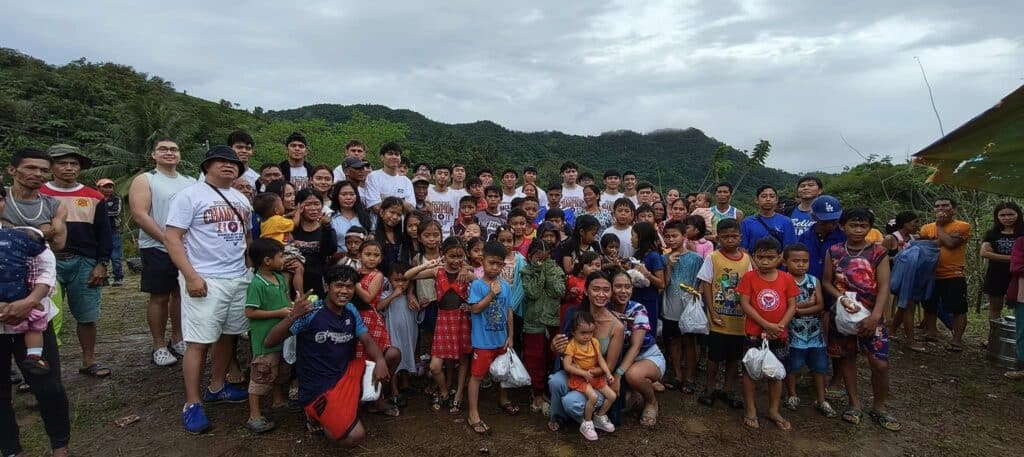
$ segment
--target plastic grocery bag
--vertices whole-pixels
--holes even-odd
[[[776,380],[781,380],[785,378],[786,374],[785,368],[781,362],[770,350],[768,339],[762,339],[762,348],[752,348],[747,351],[742,360],[747,373],[752,379],[757,380],[764,378]]]
[[[509,348],[505,353],[498,356],[492,363],[489,370],[492,380],[500,382],[503,388],[516,388],[530,385],[531,379],[523,364],[518,357],[513,349]]]
[[[365,369],[362,378],[362,391],[361,402],[369,402],[378,400],[380,397],[382,387],[381,383],[375,383],[373,379],[373,372],[375,368],[375,362],[367,360],[365,363]]]
[[[836,313],[836,327],[839,332],[844,335],[858,335],[858,324],[870,315],[870,311],[856,300],[857,296],[855,292],[846,292],[844,296],[838,298],[835,305]],[[852,313],[846,310],[841,302],[845,297],[855,302],[858,310]]]
[[[282,344],[282,356],[285,362],[289,364],[295,364],[297,357],[297,341],[295,336],[288,336]]]
[[[697,296],[687,294],[683,296],[684,309],[679,319],[679,328],[682,334],[701,334],[705,335],[709,334],[709,323],[702,299]]]

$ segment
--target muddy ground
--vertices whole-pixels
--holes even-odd
[[[99,359],[113,369],[114,375],[101,381],[76,374],[80,361],[72,323],[66,324],[62,354],[73,427],[72,450],[76,456],[151,456],[350,455],[367,456],[556,455],[782,455],[933,456],[968,455],[987,456],[1024,455],[1020,423],[1024,423],[1024,383],[1008,383],[1002,376],[1003,371],[987,362],[978,343],[987,330],[987,321],[972,311],[967,350],[960,354],[947,353],[941,345],[931,345],[927,354],[914,353],[895,341],[892,347],[891,409],[903,423],[904,431],[890,433],[866,419],[859,427],[821,416],[806,405],[796,412],[784,412],[793,424],[793,432],[781,432],[763,419],[761,431],[748,430],[741,425],[742,412],[717,403],[714,409],[699,405],[694,397],[673,391],[660,394],[661,413],[657,427],[650,431],[639,426],[638,411],[627,415],[624,428],[593,443],[586,442],[572,426],[557,433],[547,432],[544,417],[527,411],[528,392],[525,388],[513,396],[525,407],[519,417],[507,417],[497,409],[496,392],[482,392],[482,416],[495,429],[492,437],[478,437],[467,427],[463,418],[432,412],[424,394],[410,395],[410,403],[399,418],[363,415],[370,436],[360,448],[351,451],[339,450],[320,437],[308,434],[299,415],[272,416],[280,425],[276,431],[257,437],[244,428],[247,405],[209,405],[207,411],[216,429],[198,438],[184,433],[180,423],[183,392],[179,367],[159,368],[149,363],[149,338],[145,323],[145,296],[137,292],[137,276],[129,276],[124,287],[105,289],[98,350]],[[45,455],[49,448],[30,393],[16,395],[16,409],[28,455]],[[114,420],[134,414],[142,419],[126,428],[117,427]],[[862,362],[861,393],[869,401],[868,369]],[[803,405],[812,403],[811,386],[800,386]],[[758,410],[767,408],[762,395]],[[841,411],[842,401],[832,404]]]

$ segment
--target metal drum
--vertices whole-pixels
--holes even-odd
[[[1022,364],[1017,359],[1016,344],[1016,324],[1014,316],[1008,316],[998,319],[990,320],[990,334],[987,346],[988,350],[988,358],[1001,367],[1013,370],[1019,369]]]

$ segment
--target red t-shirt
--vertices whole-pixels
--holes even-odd
[[[768,281],[760,277],[756,270],[745,273],[736,289],[739,294],[749,297],[751,305],[760,316],[768,322],[780,323],[787,311],[788,300],[799,296],[799,289],[791,275],[782,271],[777,271],[777,278],[773,281]],[[749,315],[745,319],[745,332],[747,336],[760,337],[764,329]],[[787,332],[784,328],[780,339],[787,339]]]

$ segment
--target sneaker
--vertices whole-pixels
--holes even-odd
[[[246,424],[247,428],[254,433],[265,433],[272,430],[277,426],[274,422],[269,420],[262,416],[249,420]]]
[[[123,279],[115,279],[109,284],[113,287],[118,287],[123,286]]]
[[[173,365],[177,363],[178,359],[166,348],[160,348],[152,352],[152,363],[158,366],[164,367]]]
[[[211,425],[205,414],[202,404],[198,403],[190,404],[186,404],[182,412],[182,420],[185,430],[192,434],[198,435],[210,430]]]
[[[187,348],[187,343],[182,340],[176,343],[168,343],[167,350],[175,357],[179,359],[183,359]]]
[[[247,401],[248,395],[247,391],[239,388],[227,383],[226,382],[218,392],[211,392],[208,387],[204,392],[203,397],[203,401],[207,403],[241,403]]]
[[[25,360],[21,362],[21,367],[25,372],[34,376],[44,376],[50,373],[50,369],[46,361],[37,355],[28,355]]]
[[[827,418],[834,418],[838,416],[838,414],[830,404],[826,401],[820,403],[816,401],[814,404],[815,409],[819,411],[821,414]]]
[[[595,414],[593,424],[596,429],[609,433],[615,432],[615,427],[606,415],[600,416]]]
[[[592,441],[596,441],[598,438],[593,421],[583,421],[579,429],[581,433],[587,440]]]
[[[788,396],[784,402],[784,406],[788,409],[792,411],[796,411],[800,404],[800,399],[796,396]]]

